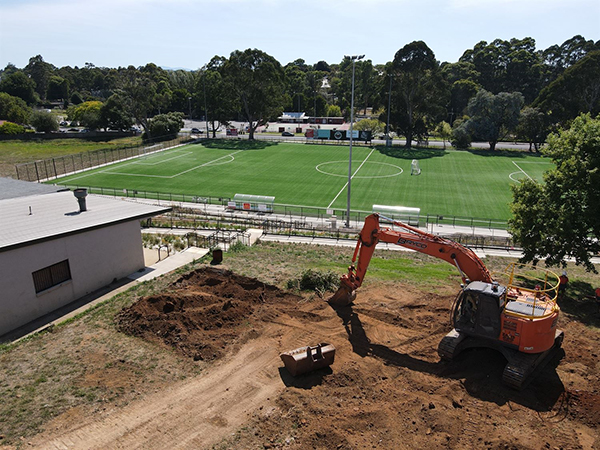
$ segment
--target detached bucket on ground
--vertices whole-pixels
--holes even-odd
[[[335,352],[335,348],[332,344],[324,343],[320,343],[315,346],[301,347],[279,355],[289,373],[294,377],[306,373],[326,367],[330,366],[334,362]]]

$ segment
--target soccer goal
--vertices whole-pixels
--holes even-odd
[[[414,159],[413,158],[411,165],[411,175],[420,175],[421,171],[418,160]]]

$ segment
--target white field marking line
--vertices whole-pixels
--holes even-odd
[[[167,179],[171,179],[199,168],[210,165],[225,158],[229,157],[233,158],[228,162],[234,161],[233,155],[242,151],[243,150],[239,150],[232,153],[194,167],[174,175],[168,176],[164,176],[144,174],[137,174],[116,172],[112,172],[105,170],[84,175],[74,178],[70,179],[69,182],[81,178],[99,173],[102,173],[108,175],[122,175],[136,177],[158,178]]]
[[[526,173],[515,161],[512,161],[513,164],[527,177],[531,180],[531,181],[536,182],[533,178]]]
[[[185,152],[185,153],[171,157],[166,159],[151,163],[136,161],[127,164],[143,165],[148,166],[152,166],[161,164],[175,159],[180,158],[193,153],[194,152]],[[158,155],[149,155],[147,156],[145,155],[141,158],[145,159],[149,158],[151,156],[160,156]]]
[[[510,180],[517,183],[521,183],[522,182],[518,179],[516,179],[512,176],[517,176],[515,175],[519,174],[523,172],[518,171],[510,174],[509,175]]]
[[[354,177],[366,162],[374,151],[376,150],[374,148],[352,175],[350,178],[350,180],[354,178]],[[335,197],[327,207],[328,210],[337,199],[341,193],[345,190],[348,185],[348,180],[345,184]]]
[[[398,169],[398,172],[389,175],[369,176],[356,176],[356,178],[365,179],[372,179],[385,178],[397,176],[403,173],[403,169],[399,166],[388,163],[376,162],[368,162],[371,164],[375,164],[389,166]],[[315,168],[318,172],[326,175],[338,177],[347,177],[347,175],[343,175],[327,172],[321,169],[320,167],[328,164],[332,164],[341,162],[348,163],[345,159],[344,161],[330,161],[318,164]]]
[[[221,160],[228,157],[232,157],[243,150],[239,150],[232,153],[202,164],[191,168],[176,174],[169,176],[164,176],[141,174],[134,174],[114,172],[107,172],[107,174],[115,174],[120,175],[135,176],[157,178],[172,179],[184,174],[203,167],[208,166]]]
[[[121,160],[113,161],[106,163],[102,163],[96,166],[86,168],[79,171],[80,172],[86,172],[93,171],[101,167],[107,167],[115,165],[126,161],[153,155],[158,153],[163,152],[169,151],[180,147],[184,147],[189,144],[178,144],[172,147],[168,147],[140,155],[125,158]],[[72,179],[69,181],[82,178],[89,175],[83,175]],[[70,176],[69,173],[61,175],[61,179]],[[38,180],[41,182],[50,180],[50,178]],[[152,146],[153,147],[160,145],[158,144]],[[147,147],[145,150],[149,149],[151,147]],[[98,172],[94,172],[90,175],[97,173]],[[75,172],[70,173],[77,173],[77,171],[73,171]]]

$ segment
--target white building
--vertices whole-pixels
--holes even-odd
[[[72,191],[55,192],[58,188],[0,178],[0,272],[0,336],[122,278],[144,268],[140,220],[167,212],[171,209],[91,195],[83,198],[84,210]],[[19,183],[25,191],[49,189],[50,193],[20,196],[9,194],[15,187]]]

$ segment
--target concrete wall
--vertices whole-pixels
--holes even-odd
[[[144,267],[141,233],[139,220],[111,226],[0,253],[0,266],[2,270],[0,277],[0,335],[4,334],[86,295],[110,283],[115,279],[126,277]],[[31,273],[67,259],[68,258],[72,279],[40,293],[36,294]]]

